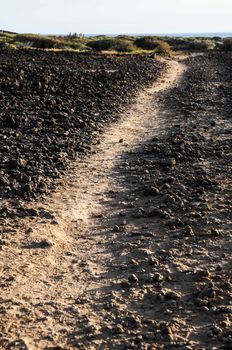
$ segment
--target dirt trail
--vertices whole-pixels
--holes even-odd
[[[69,175],[63,188],[58,190],[46,203],[47,208],[54,211],[57,222],[51,217],[50,223],[37,222],[21,239],[19,247],[8,251],[3,260],[4,272],[8,277],[4,286],[10,285],[1,295],[1,306],[4,323],[1,330],[3,337],[0,343],[2,348],[17,349],[57,349],[84,348],[85,339],[93,332],[97,333],[101,326],[101,316],[96,311],[95,305],[99,299],[112,292],[111,288],[116,277],[112,270],[112,276],[107,275],[110,262],[120,264],[120,255],[114,245],[118,233],[126,222],[123,216],[123,209],[129,204],[125,202],[126,185],[133,188],[133,180],[129,186],[126,178],[122,180],[121,167],[127,160],[128,153],[154,136],[165,134],[165,121],[158,109],[158,93],[169,88],[178,82],[185,68],[182,64],[174,60],[168,60],[168,70],[155,85],[139,94],[133,107],[126,112],[118,123],[107,129],[95,151],[88,159],[78,159],[73,168],[78,170]],[[108,348],[110,341],[100,337],[94,340],[93,345],[87,345],[86,348]]]

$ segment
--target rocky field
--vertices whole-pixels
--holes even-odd
[[[76,157],[88,153],[91,149],[91,145],[96,144],[98,135],[103,132],[104,126],[116,119],[120,112],[131,102],[137,90],[147,86],[157,79],[164,66],[151,58],[139,56],[113,56],[86,54],[44,52],[30,51],[0,52],[0,99],[1,103],[0,116],[0,197],[3,204],[0,210],[0,219],[13,218],[36,215],[35,211],[26,211],[22,205],[15,203],[16,198],[29,201],[49,192],[55,188],[70,164]]]
[[[227,56],[210,55],[190,58],[183,61],[188,67],[181,84],[159,96],[161,111],[169,111],[161,115],[165,120],[165,131],[160,135],[154,134],[152,141],[129,153],[123,167],[122,181],[130,179],[130,185],[124,199],[130,203],[130,209],[124,209],[118,213],[123,214],[122,225],[115,228],[119,231],[116,245],[122,257],[120,264],[119,258],[114,261],[114,271],[120,280],[121,292],[116,286],[107,307],[115,334],[112,338],[113,348],[130,349],[232,349],[232,308],[231,257],[232,215],[231,209],[232,159],[231,119],[232,115],[232,58]],[[122,230],[125,236],[122,240]]]
[[[38,204],[43,196],[57,215],[55,225],[50,225],[42,238],[37,226],[30,222],[30,229],[13,236],[12,244],[6,240],[8,233],[2,229],[1,246],[1,295],[0,348],[12,350],[20,349],[65,350],[79,349],[86,350],[153,350],[157,349],[210,350],[232,350],[232,291],[231,273],[232,197],[232,138],[232,56],[219,53],[190,56],[160,63],[150,58],[129,56],[114,58],[101,56],[46,53],[33,52],[0,57],[2,67],[0,83],[2,100],[1,119],[1,190],[2,202],[8,204],[1,208],[1,217],[7,228],[17,220],[20,228],[20,215],[40,215],[38,209],[21,213],[24,203],[36,199]],[[71,173],[71,180],[55,193],[49,194],[77,155],[83,155]],[[115,120],[124,109],[121,119],[99,136],[107,123]],[[152,86],[134,99],[135,92],[153,82]],[[64,227],[62,212],[69,223]]]

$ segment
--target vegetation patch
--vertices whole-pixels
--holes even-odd
[[[194,52],[216,50],[231,51],[231,38],[223,39],[219,37],[204,37],[191,37],[187,38],[179,37],[157,36],[145,36],[139,37],[128,35],[120,35],[113,37],[102,35],[86,37],[82,34],[72,33],[62,36],[30,34],[20,34],[4,31],[0,31],[0,49],[10,49],[14,48],[19,49],[23,49],[27,48],[45,50],[67,50],[104,52],[125,53],[137,53],[141,54],[146,53],[155,53],[159,55],[170,55],[174,52]]]
[[[220,47],[221,50],[227,52],[232,51],[232,38],[227,38],[225,39],[224,39]]]

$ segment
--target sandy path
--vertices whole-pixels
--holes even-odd
[[[80,340],[84,337],[76,331],[84,325],[96,331],[101,325],[101,320],[93,311],[93,306],[99,295],[110,291],[112,281],[110,277],[106,277],[109,262],[114,261],[117,251],[114,247],[115,232],[123,221],[123,215],[119,211],[124,208],[124,197],[126,180],[121,182],[120,165],[126,162],[126,153],[153,137],[166,131],[162,114],[158,109],[158,93],[176,84],[185,67],[175,60],[170,60],[165,74],[155,85],[139,94],[133,107],[129,109],[118,123],[107,129],[94,153],[87,159],[77,159],[77,173],[70,175],[63,189],[59,189],[46,204],[47,208],[53,210],[58,219],[58,223],[44,224],[40,222],[21,238],[19,249],[9,250],[8,255],[4,254],[4,272],[10,278],[3,283],[10,286],[1,295],[1,301],[4,324],[1,331],[4,336],[0,343],[3,348],[11,341],[18,339],[18,343],[12,343],[12,348],[46,349],[59,345],[56,349],[81,348]],[[51,243],[50,247],[41,250],[41,237],[45,239],[45,245]],[[115,210],[119,212],[118,219],[112,221],[112,214]],[[93,348],[100,346],[97,342]],[[72,339],[71,346],[68,339]]]

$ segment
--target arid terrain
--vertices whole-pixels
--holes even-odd
[[[133,349],[137,350],[172,349],[195,350],[232,349],[232,285],[231,281],[232,191],[232,138],[232,55],[222,53],[197,54],[156,59],[151,56],[127,55],[75,54],[70,52],[6,51],[0,53],[0,191],[1,203],[0,262],[1,284],[0,307],[0,349],[10,350]]]

